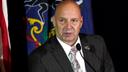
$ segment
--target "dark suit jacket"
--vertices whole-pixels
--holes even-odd
[[[56,37],[52,37],[54,38],[49,39],[45,44],[38,48],[34,51],[33,52],[29,57],[29,72],[73,72],[70,62],[67,57],[62,47],[58,41],[57,41]],[[88,62],[89,64],[85,62],[85,64],[87,72],[96,72],[94,71],[98,72],[114,72],[114,70],[113,66],[112,61],[106,49],[106,47],[103,39],[99,36],[86,36],[80,35],[80,38],[81,42],[84,55],[85,58]],[[84,47],[86,47],[89,46],[90,48],[89,50]],[[89,66],[90,63],[91,67],[92,66],[95,70],[95,71]]]

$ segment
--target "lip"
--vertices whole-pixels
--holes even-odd
[[[68,37],[72,36],[72,33],[64,33],[65,38],[66,37]]]

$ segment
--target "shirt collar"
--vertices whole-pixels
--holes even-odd
[[[69,52],[70,54],[71,46],[65,43],[57,37],[57,39],[61,45],[65,52],[68,57]],[[75,44],[74,45],[75,47],[78,42],[81,46],[81,44],[80,39],[79,36]]]

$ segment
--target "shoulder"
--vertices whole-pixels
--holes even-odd
[[[80,37],[81,41],[86,41],[87,43],[91,43],[95,42],[96,43],[97,42],[98,43],[102,42],[100,43],[104,42],[104,40],[102,36],[98,35],[92,35],[80,34]]]
[[[44,63],[47,62],[47,61],[52,59],[52,50],[53,52],[52,48],[53,50],[53,46],[55,39],[53,38],[51,39],[50,39],[44,44],[34,50],[33,51],[29,56],[28,59],[28,63],[29,71],[32,72],[41,72],[41,71],[45,72],[46,68],[45,70],[45,65],[48,65]],[[43,68],[40,68],[41,67]]]
[[[92,35],[80,34],[80,38],[90,40],[99,40],[103,41],[104,40],[102,36],[98,35]]]
[[[102,54],[102,51],[103,53],[104,49],[106,49],[106,47],[105,42],[102,36],[98,35],[82,35],[84,34],[80,35],[80,39],[83,46],[84,47],[88,45],[92,50],[93,51],[97,53]]]
[[[47,40],[49,41],[47,41],[43,44],[34,50],[33,51],[29,56],[30,59],[39,58],[41,58],[45,56],[52,51],[53,51],[52,48],[53,50],[53,45],[56,40],[56,38],[54,37],[51,38]]]

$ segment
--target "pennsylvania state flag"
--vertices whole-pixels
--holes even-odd
[[[25,0],[24,2],[26,11],[27,23],[27,31],[26,29],[27,35],[27,42],[28,54],[29,54],[36,48],[45,42],[48,38],[48,4],[47,0]]]
[[[41,45],[45,42],[46,42],[47,39],[52,36],[55,35],[54,29],[51,22],[50,21],[50,20],[53,15],[55,11],[55,7],[57,6],[59,2],[64,1],[62,0],[25,0],[24,2],[26,11],[27,23],[27,42],[28,54],[29,54],[36,48]],[[83,17],[83,23],[84,23],[81,30],[81,33],[90,34],[94,34],[93,29],[93,24],[91,10],[91,0],[75,0],[77,4],[79,4],[81,8],[81,12]]]

